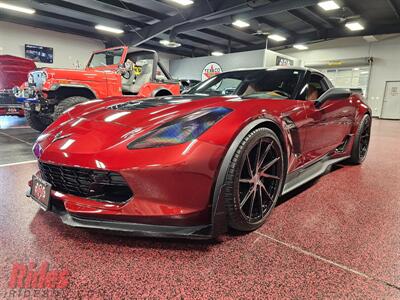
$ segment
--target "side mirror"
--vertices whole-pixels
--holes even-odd
[[[335,100],[344,99],[350,97],[352,93],[351,92],[350,90],[341,88],[331,88],[318,98],[315,102],[315,107],[319,108],[320,107],[327,101],[330,100]]]

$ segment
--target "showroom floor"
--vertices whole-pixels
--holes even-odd
[[[27,182],[36,168],[35,163],[11,164],[34,159],[30,153],[31,144],[36,135],[21,122],[10,118],[7,122],[1,119],[0,142],[0,242],[0,298],[10,297],[12,291],[8,286],[13,263],[27,264],[31,261],[37,264],[48,261],[50,270],[67,270],[70,274],[68,287],[59,291],[61,298],[134,298],[174,298],[187,299],[222,298],[226,299],[249,298],[283,298],[307,299],[312,298],[330,298],[387,299],[400,297],[400,186],[398,180],[400,176],[400,122],[374,120],[371,147],[366,162],[361,166],[340,166],[327,175],[284,198],[261,229],[251,234],[223,236],[218,242],[164,240],[116,236],[102,232],[70,228],[62,224],[56,216],[43,212],[24,195]]]

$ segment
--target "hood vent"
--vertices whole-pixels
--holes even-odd
[[[187,96],[171,96],[152,98],[143,99],[139,100],[135,100],[114,105],[108,107],[108,109],[117,110],[125,110],[132,111],[139,110],[156,107],[170,105],[175,105],[187,103],[197,100],[208,98],[204,96],[190,95],[191,96],[185,95]]]

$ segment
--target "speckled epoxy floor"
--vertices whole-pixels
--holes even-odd
[[[166,299],[314,299],[400,299],[400,168],[400,122],[374,120],[371,148],[366,162],[361,166],[343,166],[281,200],[265,225],[256,232],[245,235],[226,235],[216,242],[143,239],[113,235],[102,232],[70,228],[62,224],[57,217],[39,210],[37,206],[24,196],[27,181],[36,169],[35,163],[0,167],[0,298],[17,298],[24,295],[21,290],[8,288],[13,263],[49,262],[51,270],[69,270],[69,287],[56,291],[47,289],[48,295],[41,290],[22,290],[26,296],[41,298],[47,296],[62,299],[133,299],[137,298]]]

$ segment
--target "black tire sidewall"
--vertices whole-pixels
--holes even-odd
[[[361,164],[365,160],[368,153],[368,148],[367,151],[363,157],[360,157],[360,140],[362,132],[366,125],[372,126],[371,125],[372,120],[371,118],[367,113],[362,119],[358,128],[356,134],[353,144],[350,160],[351,163],[356,164]]]
[[[31,111],[25,110],[25,117],[29,126],[35,130],[42,132],[47,128],[48,124],[47,124],[44,122],[42,120],[39,115],[39,113],[35,111]]]
[[[90,100],[90,99],[80,96],[74,96],[66,98],[58,103],[54,110],[54,120],[56,120],[60,115],[64,113],[64,111],[78,104],[86,102]]]
[[[267,128],[259,128],[249,133],[243,140],[238,147],[229,166],[225,180],[225,187],[224,195],[228,218],[228,223],[231,228],[242,231],[252,231],[258,228],[264,224],[269,214],[274,207],[282,191],[285,179],[285,173],[286,173],[284,160],[284,154],[280,140],[274,132]],[[281,164],[281,180],[279,183],[278,190],[272,204],[270,209],[264,218],[254,223],[249,223],[247,219],[243,214],[240,208],[239,185],[238,181],[239,181],[241,171],[247,155],[259,141],[262,138],[268,138],[273,140],[275,145],[278,147],[280,155],[282,158],[279,163]]]

